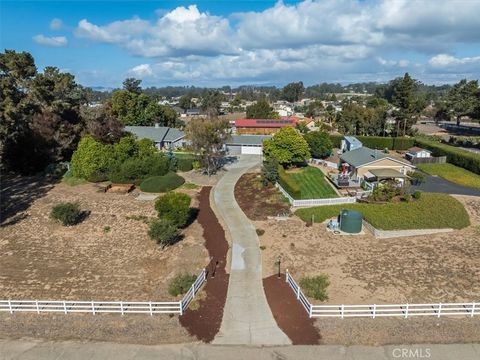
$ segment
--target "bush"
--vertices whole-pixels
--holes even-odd
[[[156,241],[156,242],[164,247],[171,245],[177,240],[179,235],[179,231],[176,225],[172,221],[165,219],[156,219],[151,222],[148,234],[151,239]]]
[[[406,193],[403,197],[403,200],[406,202],[410,202],[412,197],[411,195],[407,193],[407,195]]]
[[[278,180],[279,184],[294,198],[299,199],[301,198],[301,190],[299,185],[292,179],[290,177],[285,171],[283,167],[284,166],[279,165],[278,170],[279,177]]]
[[[317,276],[311,277],[305,277],[300,280],[300,286],[306,295],[317,300],[323,301],[328,300],[326,289],[330,284],[327,274],[322,274]]]
[[[169,160],[165,155],[156,153],[143,158],[130,158],[116,165],[109,176],[109,180],[115,183],[134,183],[137,185],[147,178],[153,176],[163,176],[167,174],[169,170]]]
[[[196,275],[184,274],[178,274],[180,275],[176,275],[170,283],[168,289],[169,294],[173,296],[177,296],[181,294],[185,294],[189,290],[196,279]]]
[[[277,160],[275,159],[271,159],[263,162],[263,165],[261,171],[262,181],[264,186],[267,186],[269,183],[274,184],[278,181],[279,174],[278,171],[279,164]]]
[[[416,172],[413,173],[408,175],[411,177],[411,181],[412,183],[416,181],[417,184],[421,184],[425,182],[425,177],[422,173]]]
[[[477,154],[445,144],[443,144],[437,141],[425,138],[415,138],[415,144],[421,147],[432,151],[433,156],[446,156],[449,163],[453,164],[468,170],[477,174],[480,174],[480,156]]]
[[[55,220],[61,222],[65,226],[74,225],[81,221],[82,213],[78,203],[71,203],[65,202],[67,203],[61,203],[54,206],[50,214],[50,217]]]
[[[90,136],[85,136],[80,141],[76,150],[72,155],[71,164],[72,175],[77,178],[82,178],[92,182],[103,181],[107,179],[107,174],[109,171],[109,167],[112,161],[113,146],[100,143]]]
[[[140,185],[140,189],[145,192],[159,193],[163,192],[167,192],[173,190],[177,188],[185,183],[185,179],[173,172],[170,172],[163,176],[156,176],[150,177],[144,180]]]
[[[260,236],[264,235],[265,231],[266,230],[260,229],[256,229],[256,233],[259,237]]]
[[[197,158],[193,155],[177,155],[177,169],[181,171],[186,172],[191,170],[195,167],[193,165]]]
[[[156,200],[155,204],[155,208],[157,211],[160,218],[166,219],[172,222],[179,227],[184,227],[187,223],[190,217],[191,213],[190,209],[191,199],[187,194],[181,193],[169,192]]]
[[[196,161],[192,162],[192,165],[193,169],[197,170],[201,168],[201,163],[199,161]]]
[[[421,192],[417,190],[417,192],[416,190],[413,194],[413,198],[418,200],[419,199],[421,198],[421,194],[423,194]]]

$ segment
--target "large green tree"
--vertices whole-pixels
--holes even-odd
[[[266,99],[262,99],[253,104],[247,107],[246,112],[246,118],[251,119],[268,119],[279,118],[278,112],[275,112]]]
[[[304,135],[304,137],[309,146],[310,152],[313,158],[322,159],[328,157],[332,152],[333,145],[328,133],[324,132],[317,131],[313,131]]]
[[[277,132],[272,138],[264,141],[263,151],[264,155],[267,160],[273,159],[277,159],[280,164],[288,166],[305,162],[310,156],[309,145],[299,132],[294,127],[284,127]]]
[[[219,115],[222,101],[223,101],[224,97],[220,91],[216,90],[207,90],[202,97],[201,102],[201,109],[210,117],[214,117]]]
[[[140,94],[142,91],[140,84],[141,84],[141,80],[133,78],[128,78],[123,81],[123,88],[128,91],[133,93]]]
[[[478,80],[474,80],[468,81],[464,79],[451,88],[447,95],[446,103],[447,113],[451,116],[456,119],[457,125],[460,125],[461,119],[464,116],[476,117],[476,110],[478,107],[479,100],[477,96],[479,89]]]
[[[287,101],[291,102],[295,102],[299,100],[304,92],[305,90],[303,83],[303,82],[299,81],[301,82],[293,82],[288,84],[283,88],[282,93],[282,98]]]

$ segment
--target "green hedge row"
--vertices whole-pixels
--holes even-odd
[[[144,180],[140,185],[140,189],[145,192],[150,192],[154,193],[167,192],[175,189],[184,184],[185,180],[184,178],[172,172],[170,172],[163,176],[156,176],[150,177]]]
[[[390,137],[368,136],[355,136],[365,146],[374,149],[380,149],[382,150],[386,148],[390,150],[406,150],[414,146],[415,140],[414,138],[400,137]],[[342,135],[329,135],[334,147],[339,148],[341,145],[341,140],[345,137]]]
[[[415,144],[420,147],[425,148],[432,151],[433,156],[447,156],[447,162],[471,171],[477,174],[480,174],[480,156],[477,154],[432,140],[420,138],[416,138]]]
[[[284,166],[279,165],[278,170],[278,174],[279,176],[278,181],[281,186],[294,198],[301,198],[301,190],[298,184],[294,181],[290,177],[285,171],[283,167]]]

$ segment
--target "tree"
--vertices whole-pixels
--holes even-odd
[[[228,120],[212,118],[214,119],[198,119],[189,122],[186,128],[186,138],[190,140],[192,149],[199,157],[202,165],[206,172],[209,176],[214,173],[220,168],[222,159],[224,155],[224,149],[226,141],[230,138],[230,128]]]
[[[288,84],[283,88],[282,93],[282,98],[287,101],[290,102],[294,102],[298,101],[304,92],[304,87],[303,82],[299,81],[301,82],[293,82]]]
[[[261,171],[262,179],[264,186],[267,186],[270,182],[270,184],[274,184],[277,182],[279,175],[278,170],[279,162],[275,159],[270,159],[265,161],[264,160],[263,165]]]
[[[179,99],[179,107],[183,109],[184,110],[190,109],[192,106],[192,96],[188,94],[186,94]]]
[[[201,103],[201,109],[208,115],[206,116],[212,117],[217,116],[220,112],[221,104],[223,100],[223,95],[219,91],[215,90],[207,90],[205,94],[203,95]]]
[[[143,91],[142,90],[140,86],[141,82],[141,80],[133,78],[128,78],[123,81],[123,87],[126,91],[134,93],[139,94]]]
[[[464,116],[476,117],[475,111],[478,106],[478,101],[477,94],[479,90],[478,80],[474,80],[468,81],[465,78],[451,88],[447,95],[446,104],[448,113],[456,119],[457,125],[460,125],[461,119]]]
[[[328,133],[324,132],[317,131],[313,131],[304,135],[305,140],[308,144],[312,157],[319,159],[325,158],[331,155],[332,151],[333,145]]]
[[[110,145],[106,145],[99,142],[90,136],[85,136],[80,141],[76,150],[72,156],[71,164],[71,168],[73,176],[78,178],[82,178],[92,182],[106,180],[107,176],[112,160],[113,147]]]
[[[125,135],[122,124],[114,117],[111,114],[104,106],[94,107],[85,107],[80,108],[80,115],[85,123],[85,129],[86,133],[91,135],[98,141],[112,144],[119,141],[121,137]]]
[[[288,166],[305,162],[310,157],[310,153],[308,144],[302,136],[292,127],[283,127],[272,138],[264,141],[264,145],[263,152],[266,159],[277,159],[280,164]]]
[[[354,135],[373,136],[383,135],[386,124],[386,108],[381,106],[373,108],[374,107],[364,107],[355,103],[350,103],[345,105],[344,105],[342,110],[337,117],[337,126],[339,131],[344,134]]]
[[[174,192],[168,192],[168,193],[158,198],[155,203],[155,208],[158,213],[158,217],[164,219],[171,221],[176,227],[183,228],[187,224],[191,214],[190,206],[191,202],[191,198],[187,194]]]
[[[307,107],[307,109],[305,115],[308,117],[314,117],[319,116],[324,109],[323,103],[321,101],[317,100],[310,102]]]
[[[266,99],[262,99],[253,104],[247,107],[246,112],[246,118],[251,119],[268,119],[279,118],[278,112],[275,112]]]
[[[397,137],[400,133],[400,127],[403,123],[403,136],[405,136],[407,132],[416,121],[417,117],[425,106],[425,104],[416,94],[419,86],[419,82],[411,78],[409,74],[405,73],[404,77],[395,81],[393,89],[392,102],[398,108],[393,112],[397,123]]]
[[[167,246],[174,244],[177,240],[180,234],[179,229],[175,225],[175,224],[168,220],[164,219],[155,219],[150,223],[150,227],[148,233],[149,237],[154,240],[164,248]]]

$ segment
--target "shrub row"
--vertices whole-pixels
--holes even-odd
[[[387,148],[390,150],[406,150],[414,146],[415,140],[414,138],[402,137],[390,137],[368,136],[355,136],[365,146],[374,149],[383,149]],[[339,148],[341,145],[341,140],[345,137],[342,135],[330,135],[330,138],[334,147]]]
[[[418,146],[432,151],[433,156],[447,156],[447,162],[471,171],[477,174],[480,174],[480,155],[461,149],[432,140],[424,138],[416,138],[415,143]]]
[[[153,176],[146,179],[140,184],[140,189],[145,192],[157,193],[170,191],[175,189],[184,184],[185,180],[184,178],[180,176],[173,172],[170,172],[163,176]]]
[[[196,158],[192,156],[193,157],[183,157],[177,158],[177,169],[184,172],[189,171],[193,169],[193,162],[197,161],[196,160]]]
[[[298,184],[286,173],[284,168],[282,167],[284,166],[279,165],[278,170],[278,181],[281,186],[294,198],[301,198],[301,190]]]

